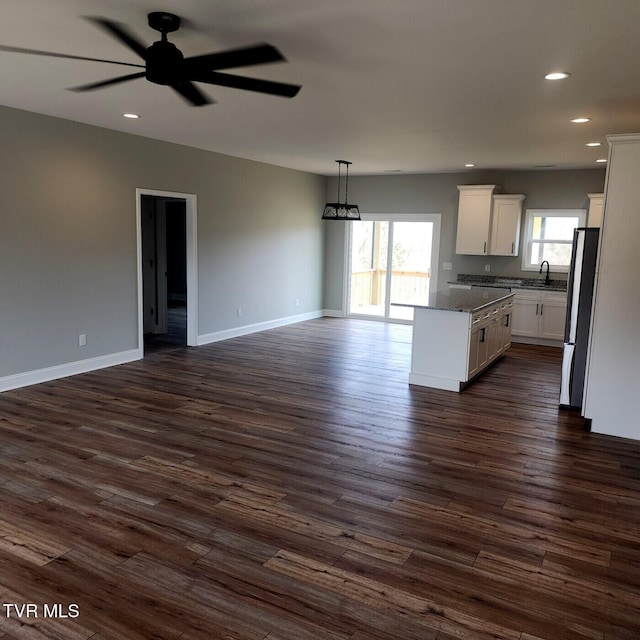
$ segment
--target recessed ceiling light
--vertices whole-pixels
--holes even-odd
[[[130,119],[138,119],[141,117],[137,114],[133,113],[125,113],[124,112],[123,117]]]
[[[586,123],[590,121],[592,119],[590,118],[583,117],[579,117],[577,118],[571,119],[571,122],[574,123]]]
[[[464,166],[468,168],[476,167],[475,166],[475,164],[471,163],[466,163]]]
[[[585,144],[587,145],[585,146],[592,147],[596,147],[601,146],[601,143],[599,142],[590,142]]]
[[[545,75],[545,79],[550,80],[559,80],[569,78],[570,74],[566,72],[552,72]]]
[[[596,162],[599,163],[606,163],[607,161],[607,159],[605,158],[600,158],[602,159],[597,159]]]

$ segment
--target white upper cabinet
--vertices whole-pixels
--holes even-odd
[[[520,231],[522,212],[522,202],[526,196],[520,194],[516,195],[494,195],[490,240],[490,255],[517,256],[519,251]]]
[[[519,246],[523,195],[492,195],[497,185],[462,185],[457,187],[460,192],[456,244],[456,253],[470,255],[489,255],[518,256]]]
[[[588,227],[596,227],[600,228],[602,225],[604,206],[604,193],[590,193],[588,196],[590,201],[587,220]]]
[[[481,255],[487,255],[489,248],[489,235],[491,220],[493,195],[496,185],[471,185],[457,186],[460,193],[459,200],[456,248],[456,254]]]

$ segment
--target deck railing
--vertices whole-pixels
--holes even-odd
[[[369,307],[383,304],[387,271],[380,269],[370,269],[351,273],[351,297],[350,311],[363,307]],[[426,304],[428,298],[430,277],[428,272],[400,270],[392,270],[391,275],[391,302],[398,303]]]

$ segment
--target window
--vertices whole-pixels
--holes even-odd
[[[549,263],[551,271],[562,272],[568,272],[571,258],[573,237],[575,228],[584,226],[586,221],[586,210],[579,209],[565,210],[555,210],[551,209],[539,210],[530,209],[526,212],[524,236],[524,247],[522,263],[522,270],[539,270],[541,263],[546,259]]]

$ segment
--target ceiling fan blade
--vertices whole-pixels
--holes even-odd
[[[18,53],[43,56],[50,57],[80,60],[114,64],[133,67],[144,68],[144,65],[95,58],[71,55],[32,49],[28,49],[16,47],[0,45],[0,51],[4,51],[14,53]]]
[[[146,60],[146,53],[147,47],[142,43],[121,24],[101,17],[87,16],[86,18],[108,32],[126,46],[138,54],[141,58]]]
[[[205,73],[200,73],[190,77],[191,80],[216,85],[246,90],[291,98],[297,95],[302,86],[283,83],[221,73],[214,71],[210,71]]]
[[[88,84],[75,87],[69,88],[70,91],[80,92],[89,91],[112,85],[120,83],[145,76],[145,72],[138,72],[140,73],[131,74],[93,83]]]
[[[185,80],[184,82],[176,83],[170,85],[173,89],[181,95],[193,106],[203,106],[214,102],[199,90],[195,85]]]
[[[190,57],[184,60],[185,66],[189,72],[207,71],[212,70],[258,65],[282,61],[286,61],[283,55],[273,46],[265,43],[234,50],[225,51]]]

